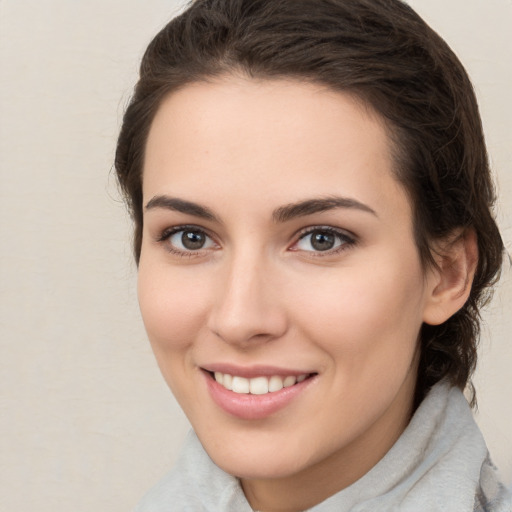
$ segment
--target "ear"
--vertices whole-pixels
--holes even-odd
[[[459,231],[436,245],[434,249],[434,258],[438,267],[429,270],[428,281],[428,294],[424,310],[423,322],[432,325],[438,325],[444,322],[463,307],[469,297],[478,260],[478,248],[476,234],[471,228],[463,232]]]

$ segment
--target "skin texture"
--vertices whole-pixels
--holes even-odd
[[[422,322],[441,323],[465,302],[476,257],[473,238],[466,237],[451,245],[449,256],[439,257],[439,270],[423,270],[414,241],[411,210],[406,193],[393,176],[393,161],[384,123],[349,96],[310,84],[282,80],[264,81],[230,76],[206,83],[192,84],[169,96],[159,108],[148,137],[143,184],[145,210],[143,240],[139,271],[139,300],[144,323],[161,371],[212,459],[224,470],[240,478],[248,500],[256,510],[291,511],[311,507],[360,478],[380,460],[404,430],[410,418],[417,370],[418,334]],[[228,414],[212,400],[205,383],[209,377],[201,368],[227,363],[244,369],[269,365],[315,375],[290,403],[267,417],[250,421]],[[277,220],[279,208],[305,200],[335,197],[349,198],[345,206]],[[325,226],[341,231],[333,250],[316,251],[304,229]],[[170,228],[191,225],[207,234],[203,248],[191,252],[181,244],[181,232],[168,237]],[[208,217],[195,211],[181,212],[153,199],[162,196],[188,201],[208,209]]]

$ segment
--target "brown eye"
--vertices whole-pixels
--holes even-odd
[[[195,228],[179,228],[174,230],[171,234],[162,236],[162,241],[166,240],[173,250],[184,253],[188,252],[199,251],[205,249],[210,249],[216,247],[215,242],[202,230]]]
[[[302,235],[294,247],[294,250],[298,250],[308,252],[326,252],[344,248],[353,245],[355,242],[354,238],[342,231],[332,228],[320,228],[312,229]]]
[[[206,239],[205,234],[197,231],[183,231],[181,237],[181,242],[184,248],[191,250],[197,250],[201,249],[205,245]]]
[[[332,249],[334,247],[336,240],[335,236],[331,233],[317,231],[312,233],[310,241],[311,245],[315,250],[320,251],[324,251]]]

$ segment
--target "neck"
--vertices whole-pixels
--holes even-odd
[[[290,476],[270,479],[242,479],[242,486],[247,499],[253,509],[263,512],[299,512],[314,506],[354,483],[371,470],[384,456],[398,439],[409,423],[413,410],[415,374],[411,372],[411,376],[405,382],[389,408],[361,435],[351,443],[319,462]]]

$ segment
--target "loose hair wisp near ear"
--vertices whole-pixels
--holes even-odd
[[[143,222],[142,185],[145,144],[152,121],[163,99],[169,94],[188,84],[227,74],[242,74],[263,79],[284,78],[322,84],[336,91],[348,92],[357,97],[385,121],[394,153],[397,178],[407,191],[413,208],[416,244],[425,267],[433,264],[432,251],[433,242],[445,239],[457,231],[473,230],[477,237],[479,257],[470,297],[462,309],[441,325],[424,325],[421,331],[421,356],[416,396],[417,404],[433,384],[446,377],[461,390],[468,385],[475,366],[480,320],[479,311],[486,302],[501,268],[503,245],[492,211],[495,196],[476,98],[470,81],[461,63],[442,39],[406,4],[399,0],[195,0],[184,13],[171,21],[151,42],[142,61],[139,80],[125,114],[116,152],[115,165],[119,181],[134,221],[134,251],[137,262],[140,254]]]

